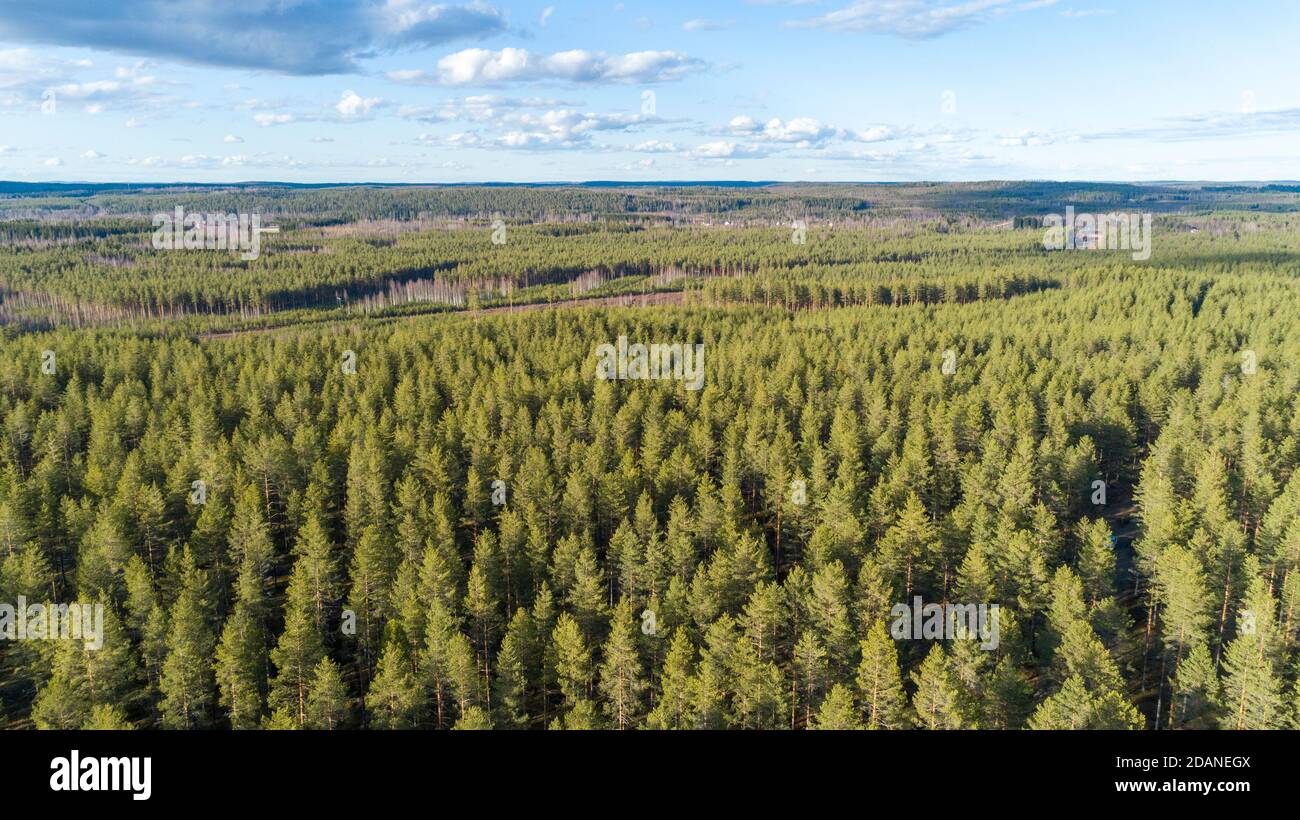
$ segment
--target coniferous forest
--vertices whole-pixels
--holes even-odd
[[[98,640],[0,640],[0,726],[45,729],[1280,729],[1300,727],[1300,192],[1284,186],[976,183],[921,185],[363,187],[13,187],[0,202],[0,601],[103,606]],[[254,261],[223,250],[158,250],[151,216],[179,207],[198,213],[256,212],[276,227]],[[1043,215],[1078,210],[1153,213],[1150,258],[1117,249],[1045,249]],[[600,347],[622,344],[696,349],[703,380],[602,376]],[[916,633],[924,604],[995,611],[994,635],[983,629]]]

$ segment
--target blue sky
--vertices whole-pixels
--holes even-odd
[[[6,0],[0,6],[0,180],[224,182],[240,180],[426,182],[709,179],[857,180],[1079,179],[1084,180],[1271,180],[1300,178],[1300,103],[1295,38],[1300,29],[1300,3],[1207,3],[1101,0],[748,0],[638,2],[355,0]]]

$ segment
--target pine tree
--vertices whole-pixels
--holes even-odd
[[[456,623],[441,600],[435,597],[429,604],[425,632],[425,646],[421,655],[420,668],[433,701],[435,723],[438,728],[443,728],[450,716],[447,706],[450,699],[452,649],[452,639],[459,633]]]
[[[908,727],[910,721],[898,663],[897,649],[887,633],[883,621],[877,621],[871,628],[865,640],[861,642],[861,659],[857,672],[857,688],[863,712],[864,724],[867,729],[898,729]]]
[[[609,608],[607,604],[608,590],[605,573],[600,567],[594,551],[589,545],[584,545],[579,552],[574,567],[574,581],[568,597],[568,602],[585,639],[590,642],[598,640],[602,636]]]
[[[553,720],[548,728],[554,730],[564,730],[587,731],[600,728],[595,704],[586,699],[580,699],[560,718]]]
[[[941,644],[936,642],[917,671],[912,673],[911,678],[916,687],[912,703],[917,725],[925,729],[962,729],[962,720],[956,679],[949,667],[948,659]]]
[[[730,676],[734,683],[734,692],[732,700],[732,717],[736,728],[761,729],[776,729],[789,724],[789,709],[785,695],[783,673],[774,663],[761,661],[754,644],[742,636],[736,639],[730,658]]]
[[[470,569],[464,606],[470,621],[470,632],[486,690],[490,680],[490,655],[500,623],[497,564],[495,554],[495,540],[490,532],[484,531],[477,540],[475,547],[475,558]]]
[[[709,625],[705,633],[703,647],[691,684],[692,694],[691,710],[695,716],[695,728],[716,729],[725,727],[727,721],[728,699],[734,687],[730,677],[731,657],[735,641],[735,622],[731,616],[725,615]]]
[[[816,635],[810,630],[800,635],[794,646],[792,660],[796,683],[795,695],[792,699],[796,714],[802,717],[805,725],[811,722],[813,714],[827,686],[829,671],[826,650]]]
[[[562,695],[571,708],[581,701],[589,698],[591,690],[592,667],[590,655],[577,621],[567,613],[562,613],[557,620],[551,638],[554,649],[554,673]]]
[[[131,702],[137,695],[135,688],[139,681],[139,672],[130,641],[110,596],[105,592],[99,596],[94,606],[102,608],[103,618],[98,648],[91,648],[84,641],[77,645],[84,655],[87,696],[93,705],[117,705]]]
[[[239,605],[226,624],[217,648],[215,670],[220,704],[225,707],[232,729],[252,729],[258,726],[262,712],[266,656],[265,639],[261,627],[249,614],[245,606]]]
[[[207,621],[208,613],[203,593],[207,581],[195,567],[187,549],[182,560],[183,567],[180,593],[171,610],[167,642],[167,657],[163,663],[161,684],[163,725],[168,728],[196,729],[208,723],[215,688],[210,660],[216,643]]]
[[[625,729],[635,724],[641,713],[642,697],[646,687],[642,672],[642,663],[638,653],[634,619],[629,599],[623,597],[612,612],[609,635],[603,647],[603,660],[600,666],[599,690],[604,699],[604,708],[613,728]]]
[[[43,730],[80,728],[90,716],[91,705],[85,679],[85,653],[72,641],[63,641],[56,651],[52,673],[49,679],[38,691],[32,706],[31,717],[37,728]]]
[[[146,631],[146,627],[155,607],[158,603],[157,595],[147,568],[138,556],[132,556],[126,563],[123,575],[127,593],[125,607],[127,627],[138,640],[142,639]],[[147,653],[144,659],[148,667],[149,658]]]
[[[680,729],[691,728],[694,724],[692,689],[692,670],[695,653],[695,648],[686,632],[680,627],[674,630],[671,642],[660,677],[661,695],[655,707],[647,717],[645,726],[656,729]]]
[[[983,699],[980,711],[980,728],[1001,730],[1022,728],[1032,711],[1032,689],[1023,672],[1010,657],[1003,657],[997,663],[983,689]]]
[[[338,729],[345,725],[348,718],[350,700],[338,668],[331,658],[327,656],[322,658],[315,670],[313,680],[308,694],[306,726],[313,729],[328,730]]]
[[[1212,656],[1204,643],[1196,645],[1186,654],[1178,665],[1173,681],[1170,714],[1170,726],[1181,728],[1208,728],[1214,724],[1219,702],[1220,687]]]
[[[351,585],[347,606],[356,616],[356,637],[363,680],[368,680],[378,656],[385,623],[390,613],[389,594],[393,575],[396,568],[395,553],[388,541],[373,525],[364,525],[360,531],[349,574]]]
[[[470,708],[482,705],[482,679],[471,644],[463,634],[457,630],[447,643],[447,679],[452,697],[457,705],[457,714],[463,717]]]
[[[891,609],[897,599],[895,591],[886,575],[884,568],[874,557],[869,556],[862,561],[854,593],[853,605],[856,631],[864,635],[870,632],[876,622],[888,618]],[[963,600],[988,600],[988,597],[975,597],[965,596]]]
[[[277,671],[271,685],[269,703],[273,712],[282,710],[291,716],[298,728],[304,726],[307,720],[308,696],[316,667],[325,654],[322,635],[317,619],[317,594],[320,589],[316,562],[304,554],[294,566],[286,595],[285,622],[276,647],[271,653],[271,659]]]
[[[333,549],[323,523],[317,516],[311,515],[299,532],[294,548],[296,559],[290,581],[291,590],[296,580],[299,587],[296,593],[298,599],[297,604],[306,607],[313,625],[323,636],[339,594]]]
[[[853,651],[853,632],[849,614],[848,580],[842,564],[837,560],[823,565],[813,573],[810,593],[807,602],[808,613],[818,637],[826,650],[832,677],[839,678],[847,671]]]
[[[860,718],[860,710],[855,706],[851,690],[841,684],[837,683],[823,702],[814,722],[807,728],[825,730],[845,730],[862,729]]]
[[[880,551],[882,561],[891,574],[893,585],[903,591],[905,600],[910,600],[915,589],[926,585],[927,577],[940,546],[939,539],[919,498],[915,493],[911,493],[881,542]]]
[[[456,730],[491,730],[494,726],[486,710],[477,706],[469,706],[452,728]]]
[[[1108,730],[1141,728],[1143,721],[1138,711],[1117,692],[1107,691],[1097,694],[1090,692],[1082,678],[1077,675],[1071,675],[1057,692],[1044,701],[1029,720],[1029,728],[1037,730],[1085,729]]]
[[[527,610],[521,607],[517,610],[508,627],[497,655],[494,696],[497,710],[505,727],[524,728],[529,722],[529,697],[530,679],[533,667],[533,621]]]
[[[1112,545],[1110,528],[1104,518],[1079,520],[1077,527],[1079,544],[1077,568],[1089,606],[1095,606],[1098,601],[1114,594],[1114,582],[1116,561]]]
[[[764,582],[757,587],[744,608],[742,621],[746,637],[753,643],[760,659],[764,661],[775,661],[782,641],[786,617],[786,611],[780,586],[771,582]]]
[[[1061,631],[1052,661],[1053,674],[1061,681],[1061,687],[1041,704],[1030,719],[1030,728],[1082,728],[1105,729],[1142,728],[1143,717],[1124,695],[1124,683],[1115,660],[1101,643],[1086,619],[1069,615],[1073,610],[1082,610],[1081,586],[1071,572],[1058,571],[1054,583],[1055,591],[1051,618],[1054,631]]]
[[[985,708],[991,705],[987,688],[989,669],[993,664],[993,652],[982,647],[975,625],[959,625],[954,623],[955,640],[950,643],[950,665],[959,690],[959,708],[963,725],[968,728],[986,728],[982,719]],[[949,614],[950,622],[956,620],[955,616]]]
[[[247,484],[237,496],[228,536],[231,560],[240,568],[242,576],[246,572],[248,581],[256,581],[259,587],[269,572],[274,556],[274,547],[265,518],[263,498],[255,485]]]
[[[117,706],[109,704],[101,704],[93,707],[89,716],[81,728],[88,730],[101,731],[115,731],[128,730],[134,728],[121,709]]]
[[[376,671],[366,696],[365,704],[370,716],[371,725],[383,729],[405,729],[414,728],[418,725],[423,694],[413,673],[405,638],[394,624],[390,623],[385,631],[383,649]]]
[[[1241,632],[1228,646],[1223,656],[1222,708],[1219,720],[1220,729],[1267,729],[1284,727],[1287,719],[1283,706],[1283,683],[1276,670],[1274,657],[1275,627],[1273,615],[1276,605],[1262,578],[1253,576],[1245,601],[1246,611],[1254,620],[1253,629]]]
[[[1165,644],[1173,650],[1172,664],[1176,668],[1189,647],[1206,644],[1210,637],[1209,631],[1213,618],[1211,598],[1200,562],[1190,550],[1177,543],[1166,548],[1156,560],[1156,575],[1154,581],[1157,598],[1161,606],[1162,634]]]

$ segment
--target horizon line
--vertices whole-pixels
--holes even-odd
[[[990,178],[966,180],[932,179],[907,180],[859,180],[847,179],[825,180],[800,179],[784,180],[744,179],[688,180],[634,180],[600,179],[553,181],[510,181],[492,180],[452,182],[448,181],[393,182],[373,181],[318,181],[310,182],[279,180],[199,181],[174,180],[168,181],[109,181],[63,180],[36,181],[0,179],[0,186],[42,187],[59,186],[194,187],[269,186],[294,187],[497,187],[634,186],[642,187],[669,186],[760,187],[782,185],[886,185],[893,186],[926,185],[1033,184],[1070,184],[1138,186],[1177,185],[1232,185],[1255,186],[1300,184],[1300,180],[1290,179],[1246,180],[1176,179],[1147,180],[1143,181],[1033,178]]]

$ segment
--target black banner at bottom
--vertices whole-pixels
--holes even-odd
[[[49,808],[111,806],[128,814],[162,808],[238,809],[271,807],[340,809],[432,799],[437,807],[469,800],[493,811],[516,806],[608,805],[610,798],[634,806],[667,807],[692,792],[720,805],[833,799],[838,794],[904,799],[922,809],[1003,805],[996,797],[1047,801],[1062,806],[1196,799],[1220,809],[1258,798],[1277,800],[1288,794],[1298,734],[1291,732],[784,732],[574,733],[444,732],[12,732],[0,734],[0,768],[6,804],[20,796]]]

